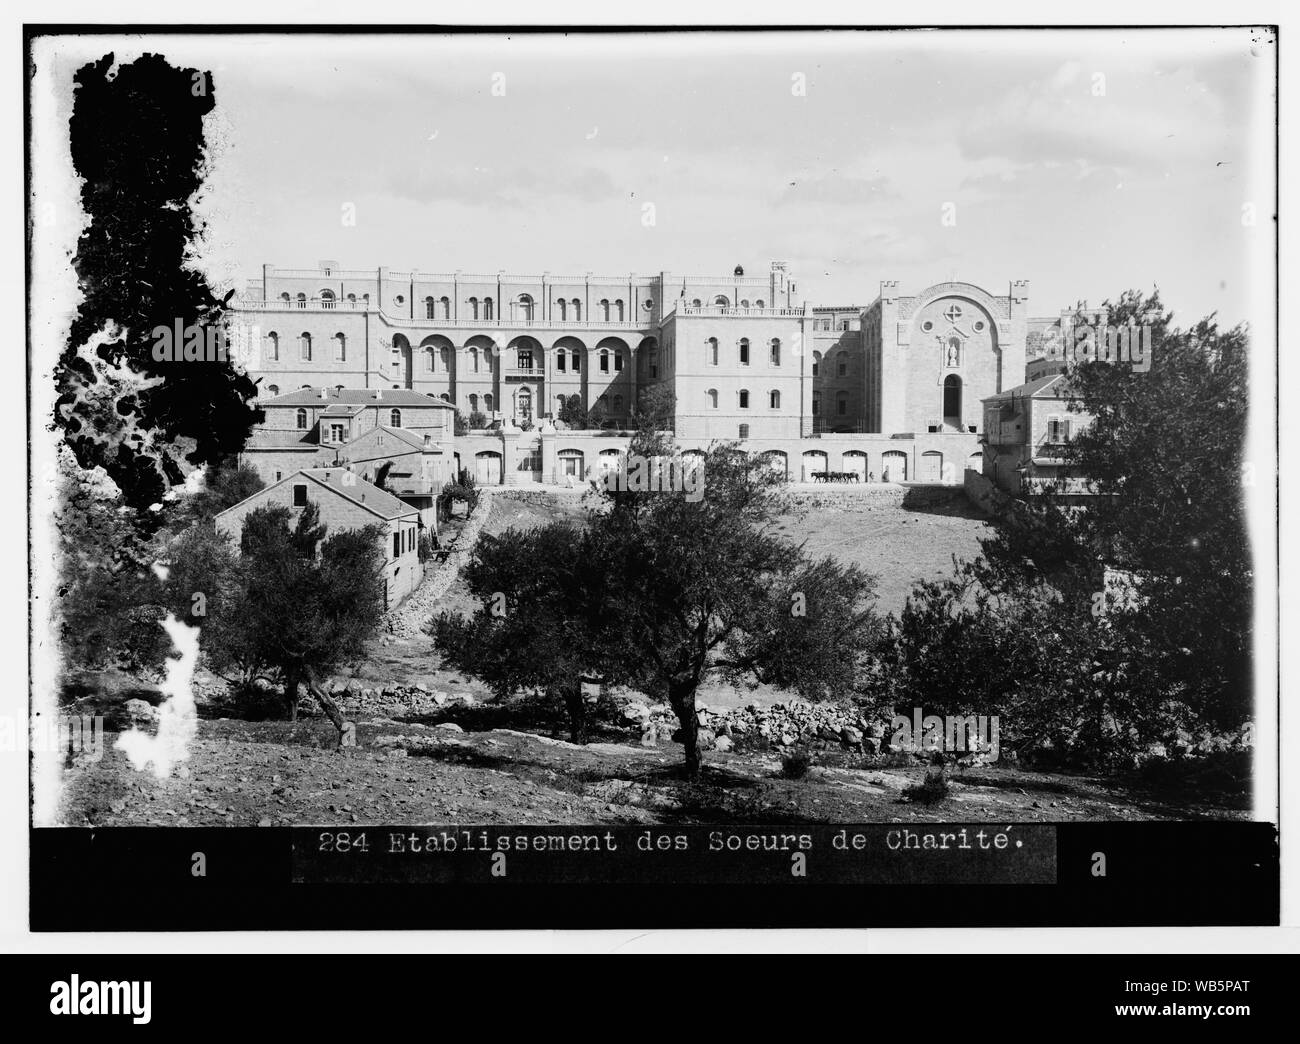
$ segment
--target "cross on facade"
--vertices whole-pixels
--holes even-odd
[[[961,308],[957,305],[953,303],[943,314],[951,323],[955,323],[963,314]]]

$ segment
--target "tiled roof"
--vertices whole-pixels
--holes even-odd
[[[301,449],[320,449],[319,443],[309,440],[310,430],[293,430],[253,428],[244,450],[303,448]]]
[[[990,402],[1013,398],[1039,397],[1072,398],[1072,390],[1061,373],[1044,376],[1016,387],[985,398],[982,402]]]
[[[327,397],[322,400],[319,388],[305,388],[283,394],[262,402],[262,406],[298,406],[332,404],[407,406],[430,406],[453,409],[453,405],[440,399],[407,389],[326,389]]]
[[[425,445],[424,438],[404,429],[394,428],[387,426],[379,425],[355,439],[354,443],[368,436],[373,432],[377,432],[395,437],[398,440],[418,449],[423,449]]]
[[[316,484],[352,502],[363,509],[386,521],[418,513],[417,509],[406,504],[391,494],[341,468],[311,468],[300,470],[269,486],[218,514],[217,519],[248,502],[284,485],[299,482],[305,477]],[[344,485],[343,474],[351,475],[354,480]]]

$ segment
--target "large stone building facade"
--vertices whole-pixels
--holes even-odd
[[[474,444],[544,427],[575,394],[588,409],[600,405],[611,427],[626,426],[651,388],[671,391],[675,405],[674,428],[681,445],[702,447],[715,440],[741,440],[782,454],[792,480],[808,470],[803,461],[825,459],[830,471],[847,459],[866,476],[901,475],[900,453],[909,479],[936,474],[929,460],[943,459],[939,481],[961,482],[961,470],[978,462],[985,417],[981,401],[1025,383],[1028,362],[1074,313],[1039,319],[1028,316],[1028,283],[1016,280],[1002,296],[965,282],[941,283],[909,296],[887,280],[869,305],[817,306],[802,300],[784,262],[773,262],[763,275],[684,276],[665,271],[652,276],[533,276],[343,270],[330,261],[310,270],[265,269],[233,306],[247,367],[271,402],[304,389],[366,390],[423,397],[502,423],[503,433],[470,436],[454,455],[463,467],[479,454],[501,453],[501,460],[478,469],[511,483],[514,470],[537,473],[545,480],[569,474],[579,453],[587,471],[592,447],[571,446],[570,464],[547,466],[543,440],[512,452]],[[920,453],[891,444],[901,438],[925,441]]]

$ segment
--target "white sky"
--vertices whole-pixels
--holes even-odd
[[[1250,30],[927,31],[491,36],[219,36],[79,39],[59,45],[61,68],[112,49],[124,61],[147,49],[213,72],[218,108],[212,122],[212,175],[201,207],[211,226],[204,257],[215,280],[255,278],[263,262],[302,268],[330,258],[348,268],[565,274],[745,271],[760,275],[772,259],[788,260],[803,296],[821,304],[870,303],[882,279],[897,279],[904,294],[956,277],[1004,294],[1011,279],[1029,278],[1034,315],[1156,284],[1183,322],[1215,310],[1229,323],[1254,316],[1272,291],[1273,107],[1274,45]],[[345,202],[356,205],[355,228],[340,221]],[[944,203],[955,203],[956,227],[942,225]],[[1242,226],[1246,203],[1256,206],[1258,225]],[[643,203],[655,204],[655,225],[642,224]],[[806,76],[806,96],[791,92],[796,73]],[[491,94],[496,73],[504,74],[505,96]]]

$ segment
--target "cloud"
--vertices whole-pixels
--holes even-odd
[[[879,201],[896,195],[888,179],[884,176],[860,177],[834,171],[820,177],[797,179],[786,186],[775,201],[778,206],[793,204],[811,204],[837,206],[858,206]]]

